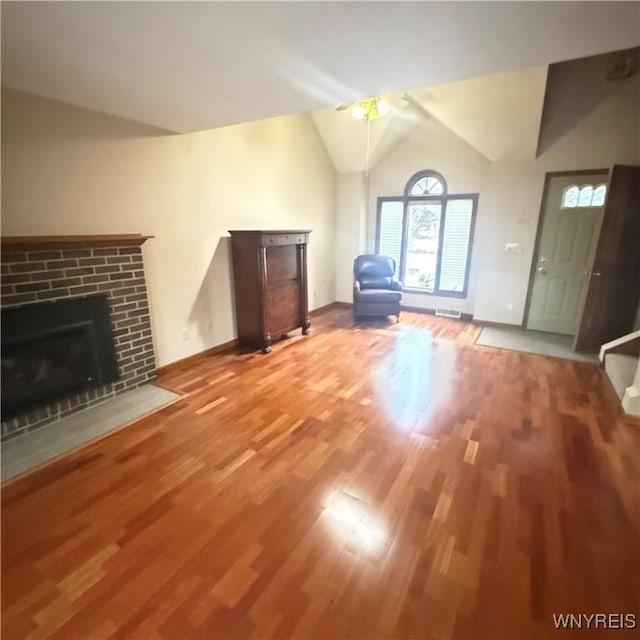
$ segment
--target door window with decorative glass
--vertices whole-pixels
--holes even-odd
[[[567,187],[563,190],[561,204],[561,208],[592,207],[599,207],[604,205],[606,196],[607,184],[597,184],[599,185],[586,184],[579,186],[574,184]]]

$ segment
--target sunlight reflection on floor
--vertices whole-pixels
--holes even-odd
[[[332,490],[325,499],[323,517],[326,521],[330,529],[345,546],[355,552],[367,555],[376,554],[385,544],[388,534],[387,528],[381,519],[374,515],[363,501],[343,491]]]
[[[420,420],[423,429],[428,420],[428,416],[451,400],[455,388],[454,381],[454,371],[458,351],[454,341],[434,340],[429,330],[412,327],[400,327],[396,334],[397,345],[395,350],[383,359],[373,374],[376,394],[395,427],[403,431],[411,431]]]

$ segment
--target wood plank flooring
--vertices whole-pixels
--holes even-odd
[[[369,323],[355,326],[348,311],[335,310],[315,318],[312,334],[278,343],[271,354],[215,355],[163,377],[161,384],[188,395],[178,403],[2,487],[2,638],[121,639],[331,638],[510,639],[638,637],[638,629],[555,631],[552,614],[638,614],[640,565],[639,426],[624,423],[600,369],[590,364],[475,346],[478,327],[453,320],[403,312],[400,324]]]

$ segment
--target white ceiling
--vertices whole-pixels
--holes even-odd
[[[637,46],[640,32],[639,4],[632,2],[410,2],[2,2],[2,82],[8,86],[175,131],[192,131],[330,106],[360,98],[427,86]]]

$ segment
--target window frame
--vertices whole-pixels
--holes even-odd
[[[398,277],[403,283],[403,289],[409,293],[432,296],[459,298],[466,298],[468,294],[471,261],[477,212],[479,197],[479,193],[455,194],[449,194],[446,181],[440,174],[434,171],[429,170],[416,173],[409,179],[401,196],[378,196],[377,201],[375,247],[376,255],[380,249],[380,242],[382,205],[386,202],[401,202],[403,207],[402,222],[400,260],[398,267]],[[409,204],[415,202],[434,202],[442,205],[438,243],[438,252],[435,276],[434,291],[427,291],[422,288],[404,286],[408,240],[407,235],[408,217],[407,213]],[[447,206],[449,200],[472,200],[472,206],[468,249],[465,267],[464,285],[462,291],[439,290],[444,232],[446,220]],[[411,188],[416,181],[424,177],[431,177],[439,179],[443,186],[443,194],[427,196],[414,196],[410,195]]]

